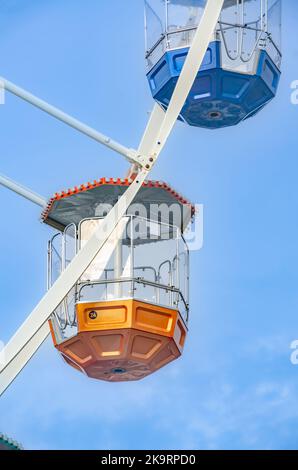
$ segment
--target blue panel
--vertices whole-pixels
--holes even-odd
[[[205,54],[200,70],[200,72],[206,70],[220,66],[220,50],[219,45],[220,45],[218,41],[213,41],[209,46]],[[172,73],[179,73],[182,69],[187,55],[190,48],[182,48],[184,49],[179,49],[175,51],[170,51],[166,53],[168,55],[169,63],[172,64],[172,70],[171,68]]]
[[[174,71],[179,73],[182,69],[188,52],[188,50],[186,50],[186,51],[175,54],[172,57],[173,65],[173,69]]]
[[[159,62],[157,69],[151,74],[151,75],[149,79],[150,81],[150,85],[152,92],[156,92],[158,90],[164,85],[166,84],[169,79],[170,75],[170,73],[167,61],[164,59]]]
[[[213,90],[213,78],[212,73],[205,73],[203,74],[198,76],[192,88],[190,93],[189,98],[195,101],[199,100],[201,101],[205,99],[209,98],[213,95],[215,90]]]
[[[223,70],[220,61],[220,43],[216,41],[210,44],[192,88],[179,117],[190,125],[215,129],[235,125],[253,115],[263,108],[276,94],[280,76],[280,72],[265,51],[260,51],[259,62],[256,75],[252,75]],[[148,78],[154,99],[166,109],[170,101],[188,52],[189,48],[181,48],[166,53],[149,73]]]
[[[230,74],[224,74],[220,83],[221,87],[221,93],[223,98],[228,99],[235,100],[239,100],[243,95],[246,91],[250,85],[250,78],[242,75]]]
[[[179,76],[190,48],[187,47],[169,51],[164,54],[164,55],[151,70],[147,75],[153,97],[156,98],[158,93],[168,80]],[[206,70],[215,68],[220,66],[220,44],[217,40],[209,44],[209,46],[204,57],[200,72]]]
[[[275,96],[260,77],[251,76],[251,83],[249,88],[247,92],[243,98],[242,103],[243,107],[250,113],[263,106],[267,102],[271,100]]]
[[[261,51],[260,56],[257,73],[263,80],[271,91],[272,93],[276,94],[280,78],[281,73],[267,53],[265,51]]]

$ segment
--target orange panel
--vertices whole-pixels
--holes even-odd
[[[178,318],[176,326],[174,333],[174,339],[178,347],[182,350],[184,346],[185,341],[187,332],[186,328],[184,324],[181,320],[182,319]]]
[[[167,336],[173,336],[176,325],[178,314],[177,310],[167,308],[133,300],[86,303],[77,303],[77,309],[78,327],[79,331],[92,331],[105,330],[119,328],[133,328]]]
[[[173,329],[177,316],[177,311],[168,309],[158,306],[146,304],[135,301],[134,304],[134,326],[135,328],[165,335],[172,335]]]
[[[78,327],[80,331],[91,331],[104,330],[116,328],[126,328],[131,326],[131,305],[132,301],[124,301],[119,303],[119,301],[111,301],[113,302],[89,303],[80,303],[76,305],[78,322]]]
[[[50,330],[51,335],[53,342],[54,346],[57,347],[57,343],[56,336],[54,330],[53,325],[51,320],[48,321],[48,322]]]
[[[92,361],[93,355],[92,351],[89,346],[87,342],[87,345],[82,338],[77,335],[76,337],[71,339],[67,341],[67,344],[64,350],[64,353],[74,361],[82,366],[90,361]]]
[[[106,357],[113,357],[122,355],[124,350],[125,342],[125,338],[123,334],[119,334],[108,332],[105,335],[102,331],[101,334],[97,333],[97,334],[92,335],[91,340],[93,346],[96,350],[99,356]]]
[[[181,354],[176,345],[173,341],[169,341],[166,346],[161,350],[159,352],[153,360],[151,366],[153,370],[157,370],[162,367],[174,360]]]
[[[163,345],[162,338],[150,338],[143,335],[137,334],[134,338],[132,343],[131,352],[132,357],[145,360],[149,360]]]

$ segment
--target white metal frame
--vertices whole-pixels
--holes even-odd
[[[47,204],[47,199],[39,195],[31,190],[15,182],[11,179],[3,175],[0,175],[0,185],[1,185],[7,188],[21,196],[43,208],[45,208]]]
[[[6,89],[72,127],[114,150],[124,156],[133,163],[132,171],[135,175],[135,179],[108,214],[96,232],[79,252],[43,298],[4,348],[3,352],[4,362],[0,370],[0,396],[4,392],[35,353],[49,334],[48,319],[67,295],[92,262],[99,252],[103,253],[110,237],[116,237],[123,217],[142,185],[165,145],[194,82],[215,28],[223,5],[224,0],[208,0],[202,17],[168,108],[166,113],[156,104],[137,152],[130,150],[89,128],[83,124],[21,89],[4,79],[1,80]],[[17,187],[17,182],[12,185],[4,184],[10,189],[37,203]]]

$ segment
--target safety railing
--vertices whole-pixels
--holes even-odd
[[[189,305],[186,299],[183,295],[181,291],[177,288],[173,286],[165,285],[155,282],[147,280],[143,278],[123,278],[106,280],[87,282],[85,282],[80,285],[79,284],[77,300],[79,302],[84,299],[84,290],[88,288],[93,288],[97,286],[103,286],[114,285],[119,283],[133,285],[133,290],[127,298],[132,298],[143,301],[143,298],[139,299],[137,294],[135,296],[136,289],[135,285],[140,285],[154,288],[154,290],[158,292],[162,291],[176,295],[171,295],[171,301],[167,304],[163,304],[157,299],[161,298],[159,296],[154,303],[154,299],[151,298],[145,299],[146,300],[161,306],[174,308],[178,308],[181,301],[183,308],[179,310],[186,323],[188,322],[189,318]],[[100,299],[103,301],[111,300],[108,297]]]
[[[218,21],[218,33],[217,38],[220,39],[224,47],[224,53],[230,61],[235,61],[239,60],[244,63],[251,61],[254,55],[259,49],[266,50],[277,66],[280,67],[282,54],[271,33],[259,28],[256,24],[246,25],[236,24]],[[147,67],[148,71],[158,62],[166,51],[182,48],[190,47],[197,28],[185,28],[163,34],[156,43],[146,54]],[[245,39],[245,35],[249,32],[255,34],[255,39],[253,45],[248,48],[244,45]],[[233,45],[229,44],[226,35],[231,30],[236,33],[237,39],[233,39]]]
[[[266,0],[260,0],[257,4],[252,6],[248,3],[240,0],[223,8],[213,39],[222,41],[222,60],[224,69],[227,62],[238,62],[245,64],[252,62],[258,50],[266,50],[276,65],[280,68],[282,55],[281,52],[281,4],[280,0],[273,1],[270,3]],[[148,71],[157,63],[166,51],[189,47],[191,46],[197,27],[195,24],[187,24],[178,26],[169,24],[168,19],[168,6],[166,6],[166,12],[165,16],[167,19],[164,26],[160,21],[160,36],[156,38],[156,42],[152,45],[152,41],[146,52],[146,58]],[[147,32],[151,28],[147,25]]]

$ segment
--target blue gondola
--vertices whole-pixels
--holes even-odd
[[[193,126],[215,129],[234,125],[254,115],[275,97],[280,79],[281,53],[281,0],[225,0],[221,16],[194,84],[182,110],[179,119]],[[165,110],[168,106],[207,0],[145,0],[147,76],[153,97]]]

